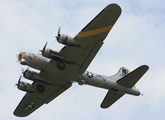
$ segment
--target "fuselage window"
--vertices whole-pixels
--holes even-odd
[[[27,57],[32,60],[32,57],[30,56]]]
[[[126,69],[122,69],[122,74],[124,75],[128,74],[127,70]]]
[[[106,81],[106,78],[103,78],[103,81]]]

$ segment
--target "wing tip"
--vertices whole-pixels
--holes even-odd
[[[109,8],[107,7],[115,9],[117,11],[118,10],[121,15],[122,10],[120,6],[119,5],[115,3],[112,3],[108,5],[104,8]]]
[[[23,115],[12,113],[17,117],[25,117],[29,115]]]
[[[29,115],[30,114],[22,114],[22,113],[17,111],[16,109],[13,113],[15,116],[20,117],[25,117]]]
[[[111,106],[107,106],[103,105],[103,103],[99,106],[103,109],[107,109],[109,107]]]
[[[141,65],[140,68],[143,68],[147,71],[149,68],[149,66],[147,65]]]

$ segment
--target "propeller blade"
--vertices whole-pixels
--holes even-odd
[[[18,88],[22,77],[22,75],[20,75],[18,82],[16,85]]]
[[[48,43],[47,41],[43,49],[44,50],[45,50]]]
[[[25,71],[23,69],[22,72],[23,76],[25,76],[27,71],[29,70],[29,66]]]
[[[61,27],[59,27],[58,32],[58,34],[56,35],[60,36],[60,31]]]
[[[18,81],[18,85],[20,83],[22,76],[21,74]]]
[[[61,34],[60,35],[61,27],[59,27],[58,31],[57,36],[55,36],[57,40],[58,41],[59,41]]]
[[[48,43],[47,41],[42,50],[39,51],[43,53],[42,54],[45,52],[46,47]]]

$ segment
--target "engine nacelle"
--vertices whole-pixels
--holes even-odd
[[[53,59],[52,58],[58,61],[61,59],[62,59],[62,57],[58,52],[51,49],[45,49],[43,53],[41,54],[45,57],[49,58]]]
[[[23,74],[23,76],[27,79],[34,81],[39,81],[37,80],[41,81],[45,81],[44,78],[42,78],[39,74],[39,73],[29,70],[26,70]]]
[[[22,81],[17,84],[18,89],[26,92],[34,93],[39,92],[37,89],[33,88],[31,84],[24,82],[23,83]]]
[[[62,44],[72,46],[79,47],[81,45],[78,45],[74,39],[75,38],[73,38],[69,36],[64,34],[60,34],[58,37],[57,41]]]
[[[58,52],[51,49],[47,49],[49,48],[42,50],[42,55],[47,58],[51,58],[49,59],[57,61],[62,61],[67,63],[71,63],[72,65],[73,61],[65,57],[65,58]]]
[[[47,49],[49,48],[45,49],[43,53],[41,54],[45,57],[50,58],[51,56],[51,51],[50,53],[51,49]]]

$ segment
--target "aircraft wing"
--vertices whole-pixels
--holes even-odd
[[[21,117],[23,117],[27,116],[37,109],[44,104],[47,104],[52,100],[62,93],[70,87],[71,87],[71,83],[69,82],[67,82],[62,85],[51,85],[45,84],[45,91],[42,93],[26,93],[22,100],[17,107],[14,112],[14,115]],[[33,86],[37,86],[38,83],[34,82]]]
[[[69,59],[73,61],[73,64],[70,65],[71,69],[82,74],[83,73],[84,73],[87,68],[99,50],[103,44],[104,39],[105,39],[109,32],[112,28],[119,17],[121,13],[121,7],[116,4],[110,4],[101,11],[93,20],[76,35],[74,39],[75,39],[76,43],[77,43],[81,46],[79,47],[65,46],[60,52],[60,54]]]

